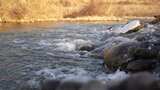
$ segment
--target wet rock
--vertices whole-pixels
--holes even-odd
[[[62,82],[58,87],[56,90],[80,90],[80,88],[81,88],[83,84],[79,82],[69,81],[64,81],[66,82]]]
[[[46,80],[42,82],[41,86],[41,90],[56,90],[58,86],[59,86],[61,82],[58,80]]]
[[[134,49],[133,50],[131,53],[133,56],[134,57],[137,59],[138,58],[151,59],[158,57],[157,56],[157,52],[156,54],[157,50],[148,50],[152,47],[149,47],[149,49],[138,47]]]
[[[160,15],[156,15],[158,16],[153,16],[156,18],[154,20],[149,23],[151,24],[155,24],[160,23]]]
[[[58,43],[55,45],[57,46],[56,50],[67,51],[76,51],[74,50],[81,51],[90,51],[94,49],[94,43],[91,41],[89,40],[78,39],[74,40],[66,42],[67,41]]]
[[[157,64],[156,60],[138,60],[131,62],[127,64],[126,70],[134,72],[143,71],[149,71],[155,68],[156,68],[156,64]]]
[[[106,49],[105,52],[104,57],[105,61],[104,61],[108,68],[112,69],[110,70],[115,70],[119,68],[124,70],[135,71],[139,71],[148,70],[156,68],[156,64],[159,63],[158,55],[159,55],[160,46],[159,42],[142,42],[127,42],[129,43],[124,43],[116,46],[109,49]]]
[[[87,46],[83,46],[78,49],[81,51],[90,51],[94,50],[95,46],[94,48],[94,45],[85,45]]]
[[[46,80],[42,82],[41,86],[41,90],[80,90],[83,84],[84,83],[73,81],[68,81],[54,80]]]
[[[131,54],[128,52],[131,52],[133,48],[135,48],[139,46],[139,43],[137,42],[126,42],[128,43],[124,43],[113,47],[108,49],[105,49],[104,57],[104,61],[108,68],[112,70],[117,70],[119,68],[123,68],[121,67],[126,66],[129,61],[133,60],[133,58]]]
[[[135,40],[123,37],[119,36],[115,37],[111,37],[105,40],[104,42],[100,43],[100,45],[97,45],[99,46],[92,51],[90,52],[94,55],[91,55],[99,58],[104,58],[104,55],[105,49],[109,49],[117,45],[128,42],[137,42]]]
[[[145,72],[144,73],[140,73],[132,75],[127,79],[120,83],[116,85],[114,85],[108,89],[111,90],[160,90],[160,82],[156,77],[149,73]]]
[[[157,77],[160,77],[160,64],[159,62],[156,66],[156,68],[152,71],[155,75],[156,74]]]
[[[109,31],[105,33],[101,40],[102,42],[107,40],[108,39],[112,37],[116,37],[120,35],[116,33],[112,33],[109,29]]]
[[[100,81],[95,80],[91,80],[93,81],[90,81],[84,85],[83,86],[80,90],[106,90],[107,89],[107,85],[104,83]]]
[[[90,51],[94,49],[95,47],[94,48],[94,43],[90,41],[86,40],[78,39],[79,40],[74,40],[73,42],[76,46],[76,50],[85,51]]]
[[[120,81],[103,81],[93,80],[86,82],[67,81],[55,80],[50,80],[44,81],[41,85],[41,89],[39,90],[159,90],[160,88],[160,81],[156,77],[149,73],[145,72],[142,73],[134,74],[128,77],[127,78]]]
[[[35,80],[31,80],[27,81],[23,81],[19,83],[18,84],[18,88],[15,89],[17,90],[40,90],[41,89],[40,84],[40,82]],[[12,90],[12,89],[11,88],[11,90]],[[50,90],[50,89],[49,88],[49,90]]]
[[[134,20],[132,21],[131,21],[124,25],[120,26],[116,28],[112,28],[111,31],[115,33],[130,33],[135,32],[139,30],[145,26],[142,24],[141,23],[139,20]]]
[[[127,36],[132,36],[132,38],[140,42],[155,42],[159,40],[160,40],[160,30],[158,29],[153,29],[155,28],[149,29],[151,28],[146,28],[144,29],[140,32],[130,35]]]
[[[104,61],[108,68],[112,70],[115,70],[119,68],[124,70],[135,71],[139,71],[148,70],[148,72],[151,68],[152,70],[157,67],[156,63],[160,63],[160,34],[160,30],[150,27],[151,28],[146,27],[140,31],[135,33],[125,35],[121,35],[123,36],[121,37],[130,38],[130,40],[134,40],[138,42],[127,42],[119,44],[118,44],[115,46],[109,47],[111,48],[106,47],[104,53],[104,57],[105,61]]]

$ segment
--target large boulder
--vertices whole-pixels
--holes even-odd
[[[104,56],[104,62],[110,70],[116,70],[116,69],[124,67],[125,64],[125,67],[127,63],[133,59],[133,58],[130,53],[131,51],[132,53],[132,49],[138,47],[138,44],[140,43],[134,42],[126,42],[128,43],[123,43],[121,44],[108,49],[105,49]]]
[[[105,62],[105,63],[108,67],[109,69],[114,70],[118,69],[119,68],[124,70],[135,71],[140,71],[153,69],[157,67],[156,64],[159,63],[159,55],[160,47],[158,46],[154,46],[159,44],[157,43],[148,43],[132,42],[127,42],[129,43],[124,43],[111,48],[110,49],[106,49],[105,52],[104,56]]]
[[[139,33],[133,34],[132,33],[132,37],[129,39],[134,39],[138,41],[136,42],[128,42],[119,44],[110,48],[106,48],[104,54],[104,61],[108,68],[112,70],[114,70],[119,69],[119,68],[124,70],[137,72],[138,71],[143,71],[148,70],[146,71],[153,70],[158,67],[159,67],[158,65],[160,62],[160,30],[157,30],[149,32],[145,32],[145,30]]]

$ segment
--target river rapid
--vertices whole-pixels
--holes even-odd
[[[28,84],[31,88],[38,88],[41,81],[47,79],[71,80],[74,80],[84,82],[88,80],[100,80],[104,81],[109,80],[121,80],[129,76],[125,72],[119,71],[112,74],[107,74],[103,68],[103,59],[98,59],[87,55],[91,52],[78,50],[80,49],[78,48],[84,44],[91,44],[96,45],[100,43],[103,36],[107,33],[109,28],[114,25],[101,24],[77,23],[69,23],[53,24],[55,23],[47,25],[48,24],[29,25],[24,25],[20,24],[12,25],[5,24],[0,26],[0,90],[16,90],[24,84]]]

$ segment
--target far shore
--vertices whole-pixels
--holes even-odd
[[[79,22],[84,23],[82,22],[86,23],[84,22],[98,23],[102,23],[117,22],[128,22],[126,21],[135,19],[146,20],[152,20],[155,18],[153,17],[133,17],[135,16],[127,17],[129,16],[122,17],[118,17],[112,16],[114,17],[109,17],[103,16],[105,17],[101,16],[103,17],[97,16],[88,16],[84,17],[70,18],[63,18],[57,19],[53,18],[45,19],[32,19],[24,20],[26,19],[16,20],[4,20],[6,21],[0,20],[1,25],[3,23],[30,23],[45,22]]]

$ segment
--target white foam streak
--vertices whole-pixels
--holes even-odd
[[[95,79],[103,81],[117,82],[121,81],[125,79],[129,76],[128,74],[122,71],[119,71],[119,70],[112,74],[100,73],[99,74],[95,76],[95,74],[93,77],[93,73],[89,72],[88,72],[85,70],[81,68],[76,67],[74,68],[61,67],[61,68],[52,69],[48,69],[46,68],[41,70],[35,73],[37,74],[35,75],[42,76],[47,79],[55,79],[70,80],[85,82],[86,81]]]

